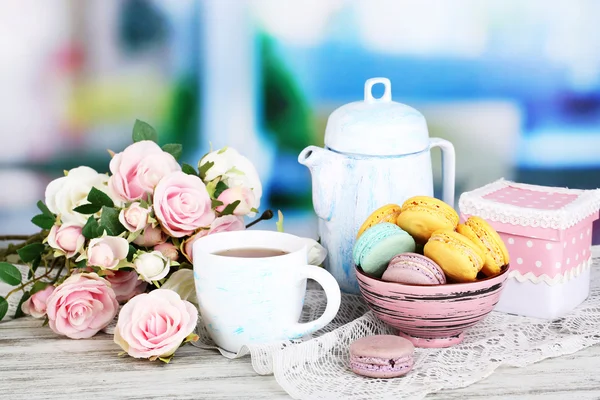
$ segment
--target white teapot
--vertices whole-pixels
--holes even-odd
[[[350,293],[359,293],[354,268],[352,252],[358,230],[366,218],[377,208],[390,203],[401,204],[410,197],[420,195],[433,196],[433,181],[430,148],[440,147],[442,151],[443,183],[443,201],[454,206],[455,166],[455,154],[453,145],[444,139],[429,138],[425,117],[416,110],[406,105],[391,101],[391,82],[385,78],[374,78],[366,81],[364,91],[364,101],[353,102],[340,107],[329,116],[325,134],[325,148],[309,146],[300,153],[298,161],[309,168],[312,176],[312,198],[315,211],[319,219],[318,228],[321,244],[329,251],[325,267],[335,277],[343,291]],[[385,88],[382,98],[373,98],[372,87],[380,82]]]

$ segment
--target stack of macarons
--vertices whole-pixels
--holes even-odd
[[[459,225],[459,217],[455,210],[445,203],[432,197],[418,196],[406,200],[402,206],[391,204],[383,206],[372,213],[359,229],[353,252],[354,263],[367,274],[391,282],[421,285],[436,285],[451,282],[471,282],[499,274],[509,262],[509,256],[505,245],[499,235],[484,219],[472,216]]]

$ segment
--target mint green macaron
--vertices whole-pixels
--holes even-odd
[[[363,271],[369,275],[377,278],[381,277],[391,259],[396,255],[408,252],[414,252],[416,244],[413,238],[406,232],[397,226],[391,223],[381,223],[373,226],[365,231],[359,238],[355,244],[353,250],[353,256],[355,265],[360,266]]]

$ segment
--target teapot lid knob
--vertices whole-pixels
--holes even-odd
[[[364,101],[368,103],[383,102],[389,102],[392,100],[391,91],[391,81],[387,78],[373,78],[369,79],[365,82],[364,93]],[[384,85],[384,91],[383,95],[379,98],[375,98],[372,93],[373,86],[380,83]]]

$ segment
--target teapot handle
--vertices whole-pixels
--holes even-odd
[[[389,79],[385,78],[372,78],[365,81],[364,94],[364,101],[368,103],[383,102],[389,102],[392,100],[391,93],[391,83]],[[384,85],[384,91],[383,95],[379,98],[375,98],[372,94],[372,89],[374,85],[380,83]]]
[[[455,194],[455,150],[451,142],[440,138],[430,138],[430,149],[434,147],[440,147],[442,154],[442,175],[443,185],[442,200],[454,208]]]

